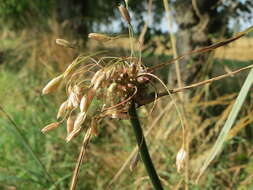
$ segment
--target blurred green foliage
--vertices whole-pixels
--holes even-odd
[[[26,26],[31,25],[35,18],[37,22],[40,22],[51,14],[53,2],[52,0],[31,0],[33,1],[27,0],[1,0],[0,5],[0,16],[1,22],[15,28],[16,29],[22,26]]]

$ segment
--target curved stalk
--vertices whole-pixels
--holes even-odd
[[[160,181],[153,164],[149,154],[147,146],[145,141],[145,137],[143,135],[142,129],[140,124],[134,103],[132,103],[131,107],[130,107],[128,112],[129,114],[131,123],[135,134],[137,143],[138,145],[142,160],[145,166],[147,172],[149,176],[155,190],[163,190],[163,188]]]

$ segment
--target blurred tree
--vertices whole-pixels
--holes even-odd
[[[21,27],[33,25],[35,20],[39,25],[51,15],[53,11],[60,22],[64,22],[71,30],[75,31],[83,38],[87,37],[87,33],[94,32],[94,27],[103,24],[109,24],[117,19],[121,19],[118,13],[117,5],[125,2],[122,0],[74,0],[70,1],[62,0],[10,0],[0,0],[0,18],[3,23],[10,23],[17,27]],[[187,51],[205,46],[210,45],[213,37],[220,37],[229,34],[228,25],[230,19],[250,19],[252,15],[253,1],[251,0],[171,0],[169,2],[172,8],[171,14],[175,20],[178,30],[176,34],[177,40],[177,45],[178,55]],[[194,58],[189,67],[188,65],[186,72],[186,64],[190,64],[188,59],[181,64],[181,71],[183,71],[183,80],[187,83],[192,82],[197,75],[202,69],[202,67],[207,60],[208,54],[204,54]],[[132,18],[137,24],[136,29],[138,34],[142,28],[147,10],[147,4],[148,0],[144,1],[139,1],[129,0],[129,6],[132,11]],[[148,39],[150,39],[151,34],[162,34],[161,30],[154,27],[160,25],[165,13],[163,6],[163,1],[153,1],[153,22],[147,33]]]
[[[253,1],[251,0],[232,0],[228,1],[224,0],[177,0],[172,3],[175,11],[175,16],[176,22],[179,28],[177,35],[177,49],[179,54],[198,48],[212,44],[211,43],[211,39],[214,37],[222,37],[229,34],[228,25],[230,19],[251,19],[252,15]],[[203,55],[194,58],[192,66],[186,71],[186,66],[187,60],[181,64],[181,71],[183,71],[183,78],[186,83],[192,82],[200,72],[207,61],[208,54],[201,54]]]
[[[230,19],[242,19],[240,18],[250,19],[252,15],[252,10],[253,4],[252,0],[232,0],[228,1],[224,0],[173,0],[169,1],[172,8],[173,6],[172,15],[178,27],[176,38],[177,38],[177,49],[179,54],[198,48],[212,44],[212,38],[219,37],[229,34],[228,25]],[[84,37],[87,33],[92,31],[94,25],[97,25],[101,23],[110,23],[118,16],[116,7],[120,2],[122,3],[125,1],[95,0],[97,1],[89,0],[74,0],[72,1],[58,0],[58,8],[57,12],[61,21],[69,20],[73,29],[77,31]],[[180,64],[183,78],[186,83],[190,83],[195,79],[202,69],[202,67],[207,60],[209,54],[205,54],[195,57],[191,62],[191,67],[188,66],[186,71],[186,66],[189,62],[189,59]],[[148,1],[137,1],[129,0],[129,7],[133,12],[132,16],[138,25],[135,29],[139,33],[142,28],[144,22],[147,4]],[[159,25],[164,15],[163,1],[153,1],[154,25]],[[161,34],[161,31],[151,27],[147,32],[155,34]]]
[[[34,1],[26,0],[1,0],[0,3],[0,22],[4,24],[5,28],[7,25],[11,28],[17,29],[25,27],[34,25],[34,20],[41,23],[42,22],[49,16],[50,16],[50,12],[52,11],[53,1],[51,0],[32,0]]]

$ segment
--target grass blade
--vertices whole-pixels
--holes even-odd
[[[15,122],[8,113],[4,110],[2,106],[0,106],[0,111],[4,114],[8,121],[13,125],[10,126],[13,126],[13,129],[18,140],[19,140],[26,150],[31,156],[35,161],[37,165],[41,168],[44,174],[50,182],[54,182],[53,181],[51,177],[48,172],[47,172],[45,167],[41,161],[38,157],[34,152],[31,147],[26,138],[22,133],[19,128]]]
[[[235,120],[243,104],[253,82],[253,69],[251,69],[242,87],[229,115],[228,118],[225,123],[219,136],[209,154],[207,158],[204,162],[203,166],[200,168],[198,176],[196,181],[197,183],[199,179],[211,162],[215,157],[221,150],[224,143],[228,135],[229,131],[235,122]]]

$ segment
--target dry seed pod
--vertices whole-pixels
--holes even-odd
[[[63,78],[63,76],[61,75],[57,77],[56,77],[53,79],[43,88],[42,93],[43,94],[47,94],[57,89],[59,86]]]
[[[88,108],[88,106],[87,97],[85,96],[83,96],[80,102],[80,111],[83,112],[87,112]]]
[[[76,58],[66,69],[63,74],[64,78],[68,77],[72,71],[73,69],[77,64],[78,58]]]
[[[81,132],[81,127],[80,129],[73,131],[66,137],[66,142],[69,142]]]
[[[87,114],[86,116],[86,112],[83,112],[79,113],[74,123],[74,127],[73,132],[81,128],[81,126],[84,122],[86,118]]]
[[[56,39],[56,44],[57,44],[64,47],[71,48],[75,48],[69,41],[62,39]]]
[[[69,96],[68,101],[68,106],[66,107],[71,108],[69,107],[77,108],[79,105],[79,99],[77,95],[72,91]]]
[[[128,11],[122,4],[118,7],[122,17],[128,22],[129,25],[131,23],[131,19]]]
[[[113,38],[109,36],[103,34],[95,33],[89,33],[88,38],[101,42],[106,42],[112,40]]]
[[[177,170],[179,173],[184,166],[184,164],[186,156],[186,152],[183,147],[182,147],[177,154],[176,159]]]
[[[100,70],[98,70],[94,75],[92,78],[90,83],[92,84],[90,85],[94,85],[95,82],[100,75],[101,73],[102,75],[102,69]]]
[[[58,119],[63,116],[63,115],[68,108],[68,102],[66,99],[66,101],[62,103],[58,111],[57,115],[57,119]]]
[[[93,89],[96,90],[98,89],[102,82],[105,78],[105,73],[103,72],[102,71],[101,75],[99,75],[94,83]]]
[[[69,134],[73,131],[74,125],[75,120],[73,116],[69,116],[66,122],[67,128],[67,134]]]
[[[49,132],[50,131],[58,127],[60,123],[61,122],[56,122],[52,123],[44,127],[41,131],[43,133]]]

